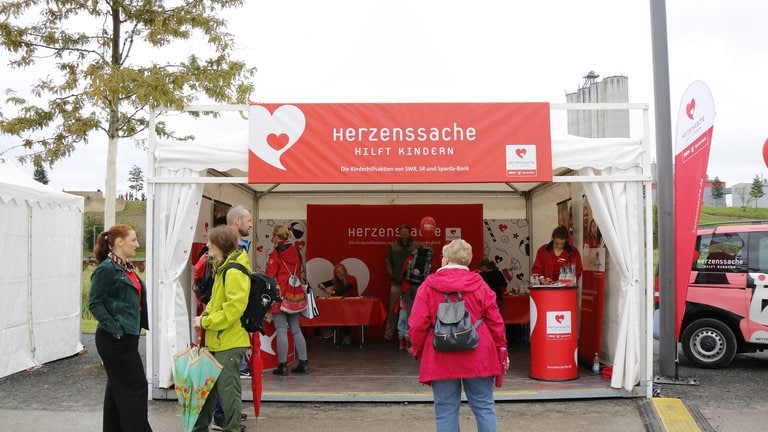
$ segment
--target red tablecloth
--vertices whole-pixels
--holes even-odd
[[[504,295],[502,298],[502,314],[505,324],[524,324],[530,322],[530,302],[529,295]]]
[[[333,299],[317,298],[316,301],[319,315],[311,320],[301,317],[300,322],[300,326],[311,327],[344,326],[374,326],[382,324],[386,318],[386,309],[382,303],[378,298],[368,298],[356,297],[354,298],[347,298]]]

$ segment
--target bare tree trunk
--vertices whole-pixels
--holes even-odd
[[[106,169],[105,182],[105,192],[104,225],[106,230],[115,224],[116,202],[117,197],[116,188],[116,162],[117,156],[118,138],[116,136],[108,138],[108,145]]]
[[[105,207],[104,220],[105,230],[115,224],[116,202],[117,197],[116,188],[116,180],[117,172],[116,163],[119,139],[118,132],[119,110],[120,97],[116,94],[108,101],[109,107],[108,134],[108,146],[105,179]],[[121,19],[120,9],[114,5],[112,8],[112,23],[113,27],[111,53],[111,63],[114,69],[120,68],[120,41]]]

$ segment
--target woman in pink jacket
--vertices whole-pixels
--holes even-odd
[[[432,385],[437,431],[459,431],[459,411],[462,387],[475,417],[478,432],[496,431],[496,418],[493,393],[495,377],[505,373],[509,365],[509,358],[504,356],[503,363],[499,361],[500,348],[506,347],[505,326],[495,300],[496,295],[476,272],[470,271],[468,266],[472,258],[471,245],[460,238],[444,246],[442,250],[442,267],[427,277],[418,290],[409,319],[409,333],[413,348],[413,355],[420,360],[419,382]],[[432,345],[433,329],[440,303],[445,301],[444,294],[460,292],[473,324],[483,316],[483,321],[477,328],[479,335],[479,344],[475,349],[451,352],[437,352]]]

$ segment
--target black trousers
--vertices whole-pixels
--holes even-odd
[[[143,365],[138,348],[139,336],[125,334],[121,339],[114,339],[106,330],[97,329],[95,337],[96,346],[105,368],[107,375],[107,382],[105,391],[103,411],[103,432],[152,432],[148,420],[148,386]]]

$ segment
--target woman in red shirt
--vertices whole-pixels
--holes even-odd
[[[583,269],[580,255],[577,249],[571,245],[567,241],[569,234],[567,228],[561,225],[555,228],[552,233],[552,240],[538,249],[531,272],[539,275],[540,282],[546,284],[556,283],[560,276],[560,269],[565,266],[573,264],[575,268],[575,275],[577,280],[581,277]]]

